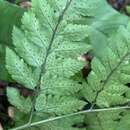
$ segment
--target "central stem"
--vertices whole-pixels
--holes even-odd
[[[60,15],[58,19],[58,21],[53,32],[49,45],[47,49],[46,55],[42,65],[41,66],[41,70],[39,78],[38,83],[35,89],[37,92],[40,90],[41,82],[42,77],[45,72],[45,68],[48,56],[50,52],[52,45],[53,45],[57,30],[58,30],[58,28],[62,21],[65,13],[69,7],[72,1],[73,0],[68,0],[70,1],[67,1],[65,8],[63,10]],[[35,108],[36,100],[37,96],[34,97],[32,103],[33,101],[33,104],[29,119],[29,124],[31,124],[33,116],[34,110],[35,112]]]

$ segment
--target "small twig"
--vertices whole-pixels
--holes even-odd
[[[109,111],[113,111],[125,109],[130,109],[130,106],[124,106],[122,107],[114,107],[110,108],[96,109],[91,110],[93,109],[91,109],[78,112],[65,115],[61,116],[48,119],[39,121],[38,122],[34,122],[30,124],[28,124],[28,123],[19,127],[17,127],[9,130],[21,130],[27,128],[32,127],[43,124],[53,121],[54,121],[66,118],[79,115],[90,113],[100,112]]]

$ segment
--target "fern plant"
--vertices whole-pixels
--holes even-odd
[[[21,28],[14,27],[12,36],[14,48],[6,47],[6,67],[13,80],[34,91],[36,96],[32,97],[23,97],[17,89],[8,87],[7,91],[8,101],[17,108],[15,118],[16,123],[16,128],[13,130],[26,129],[30,129],[34,130],[38,128],[48,130],[52,129],[57,130],[76,130],[80,129],[85,130],[114,130],[116,129],[121,130],[124,128],[126,130],[129,125],[128,120],[124,126],[120,125],[124,123],[128,119],[129,111],[125,110],[129,108],[128,104],[130,100],[130,89],[127,85],[130,81],[130,59],[129,61],[130,47],[129,39],[130,31],[130,26],[129,22],[126,27],[122,25],[115,31],[105,32],[105,28],[98,29],[97,24],[100,28],[100,22],[103,24],[103,21],[97,22],[90,24],[87,20],[92,20],[91,18],[97,16],[94,14],[102,1],[96,0],[92,1],[80,0],[37,0],[32,0],[32,9],[25,13],[22,19],[22,24]],[[80,56],[89,51],[94,51],[94,57],[91,63],[91,72],[85,80],[83,77],[81,71],[87,63],[78,59]],[[97,47],[98,43],[97,38],[101,41],[103,46],[102,53],[98,53]],[[99,34],[94,40],[90,39],[93,34]],[[26,124],[24,126],[17,127],[22,124]],[[99,5],[96,7],[93,3]],[[102,5],[106,5],[105,1]],[[105,36],[106,33],[110,35]],[[114,10],[112,14],[115,14]]]
[[[75,21],[82,20],[81,14],[83,15],[85,12],[85,8],[84,4],[87,4],[86,0],[82,1],[74,1],[70,0],[62,1],[57,0],[55,1],[40,0],[36,1],[32,1],[33,7],[29,12],[25,13],[22,19],[22,25],[21,30],[14,26],[13,33],[13,38],[14,50],[7,48],[6,51],[6,67],[8,71],[11,75],[14,80],[28,88],[32,89],[36,92],[36,96],[31,99],[30,97],[26,98],[22,97],[16,89],[12,88],[8,88],[7,93],[9,101],[21,111],[25,113],[30,113],[29,122],[31,124],[34,113],[34,109],[36,112],[47,113],[53,115],[60,115],[75,112],[82,109],[87,103],[76,96],[83,86],[77,76],[80,75],[80,70],[85,66],[86,62],[82,62],[78,60],[78,57],[92,48],[87,44],[85,40],[88,36],[89,25],[84,24],[80,24]]]

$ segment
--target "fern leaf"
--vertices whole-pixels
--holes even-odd
[[[46,37],[44,35],[43,36],[40,28],[40,24],[36,17],[32,12],[27,12],[29,13],[25,13],[23,18],[22,19],[23,26],[22,26],[24,30],[26,30],[25,34],[27,38],[29,41],[30,42],[31,42],[40,47],[45,48],[46,42]]]
[[[109,130],[113,130],[117,129],[117,128],[119,124],[118,120],[122,119],[121,118],[120,113],[123,111],[118,110],[116,111],[110,111],[106,113],[107,112],[94,113],[90,113],[86,115],[86,119],[85,120],[88,125],[89,126],[85,129],[88,130],[96,130],[105,129],[107,128]]]
[[[14,40],[13,44],[15,45],[15,48],[17,52],[29,65],[36,66],[41,66],[43,59],[42,57],[44,56],[42,55],[46,55],[43,53],[44,48],[43,50],[38,47],[35,45],[34,45],[30,42],[28,40],[25,36],[23,32],[15,27],[14,26],[13,33],[13,42]],[[19,38],[21,39],[23,40],[19,40]],[[35,39],[35,36],[34,37]]]
[[[78,81],[76,82],[75,80],[64,78],[58,78],[60,79],[56,78],[54,78],[49,80],[45,79],[47,80],[43,79],[42,81],[43,81],[41,84],[41,89],[44,93],[48,94],[57,95],[72,95],[81,90],[82,86],[83,88],[82,83],[81,85]]]
[[[55,54],[62,56],[66,55],[66,57],[71,58],[69,57],[74,58],[75,58],[75,59],[79,56],[87,52],[85,51],[87,50],[91,50],[92,49],[90,45],[90,48],[88,45],[87,47],[85,43],[77,42],[75,45],[75,42],[70,42],[64,41],[63,44],[59,44],[59,46],[54,50],[55,52]],[[79,44],[82,44],[82,46],[79,46]]]
[[[6,66],[9,72],[10,73],[12,74],[12,78],[14,79],[28,88],[32,89],[36,86],[37,82],[35,78],[35,74],[34,76],[32,69],[28,67],[26,63],[22,60],[24,59],[20,59],[20,57],[16,55],[17,54],[10,49],[8,47],[6,50],[7,54],[6,52],[6,58],[7,64]]]
[[[130,117],[129,119],[130,113],[130,112],[126,110],[125,110],[120,113],[123,115],[121,119],[120,117],[120,122],[117,127],[117,129],[121,130],[122,129],[128,130],[130,126],[129,121]]]
[[[37,95],[35,104],[31,105],[38,111],[41,111],[60,115],[78,111],[83,108],[86,102],[76,97],[77,93],[82,89],[82,85],[78,83],[78,80],[74,78],[77,74],[81,72],[82,68],[86,65],[86,62],[82,62],[77,58],[85,52],[91,49],[91,46],[87,44],[86,39],[88,38],[89,30],[91,29],[88,25],[84,24],[80,24],[72,21],[72,17],[75,16],[82,20],[81,14],[76,11],[75,6],[79,7],[78,4],[79,1],[66,0],[64,7],[58,5],[63,5],[64,1],[60,1],[36,0],[38,1],[33,0],[32,3],[33,6],[32,9],[25,13],[22,19],[22,25],[20,29],[14,27],[13,34],[13,43],[17,54],[11,49],[6,49],[6,59],[7,69],[10,74],[14,80],[24,85],[24,86],[35,90],[35,86],[39,91],[39,95]],[[84,1],[82,4],[86,4],[88,2]],[[15,104],[17,108],[17,103]]]
[[[99,7],[106,7],[106,1],[96,0],[52,0],[32,0],[33,7],[26,13],[24,15],[22,19],[22,24],[21,28],[14,27],[13,34],[13,42],[15,49],[6,48],[6,68],[14,80],[22,84],[26,87],[38,92],[38,94],[32,100],[29,98],[25,98],[20,95],[16,89],[7,89],[8,100],[22,112],[29,113],[30,119],[28,123],[16,129],[26,128],[34,130],[37,129],[51,130],[49,129],[60,130],[105,130],[103,129],[112,130],[118,129],[121,130],[127,128],[122,124],[129,118],[129,112],[120,111],[89,113],[85,115],[86,118],[78,116],[78,122],[73,115],[83,113],[73,113],[91,106],[86,102],[92,103],[91,109],[95,106],[99,108],[127,104],[130,100],[130,91],[126,84],[130,82],[130,46],[129,42],[130,28],[129,29],[130,24],[126,27],[120,26],[120,27],[116,34],[112,34],[108,40],[106,34],[113,29],[115,21],[109,21],[108,18],[115,16],[118,14],[112,10],[109,14],[104,16],[104,12],[108,12],[109,7],[104,10]],[[95,53],[95,57],[91,63],[91,68],[92,70],[86,80],[81,77],[81,70],[86,64],[86,62],[79,61],[78,57],[92,48],[88,44],[90,41],[96,49],[100,48],[98,39],[105,48],[101,49],[102,53]],[[73,117],[68,119],[64,118],[70,115]],[[91,41],[90,34],[95,38]],[[58,118],[50,118],[58,115]],[[126,122],[128,128],[130,123]],[[84,112],[91,112],[89,109]],[[97,17],[97,21],[93,23],[94,21]],[[63,121],[59,119],[63,117]],[[107,28],[110,31],[106,31]],[[14,94],[16,98],[14,100]],[[32,110],[30,115],[30,109]],[[79,127],[81,122],[81,128]],[[69,113],[72,114],[65,115]]]
[[[37,98],[36,105],[36,109],[37,111],[41,111],[47,113],[55,113],[59,115],[64,114],[70,113],[74,111],[79,110],[86,104],[85,102],[70,96],[61,96],[63,97],[58,96],[54,96],[50,95],[46,96],[45,94],[40,94]]]
[[[42,26],[46,28],[47,30],[45,31],[49,30],[48,31],[52,32],[55,26],[57,21],[55,21],[55,16],[54,18],[55,14],[53,8],[51,8],[51,6],[47,0],[40,0],[36,1],[34,0],[32,1],[33,5],[33,10],[38,18]]]
[[[61,32],[61,35],[63,35],[65,40],[67,39],[68,40],[69,39],[71,41],[81,41],[85,39],[88,35],[88,33],[89,27],[86,25],[78,25],[74,24],[76,25],[72,24],[68,24],[65,28],[63,32]]]
[[[60,75],[64,77],[68,77],[68,78],[75,75],[77,73],[82,69],[85,64],[85,62],[79,62],[77,58],[77,60],[75,59],[67,58],[69,59],[59,59],[55,61],[54,60],[55,64],[51,65],[53,64],[48,62],[47,65],[48,65],[47,68],[52,74],[53,76],[53,74],[59,76],[60,76]]]
[[[90,100],[91,102],[95,102],[98,106],[103,107],[109,107],[114,105],[118,105],[126,103],[130,100],[129,97],[124,96],[126,93],[130,91],[130,90],[125,84],[129,83],[130,81],[129,77],[127,76],[130,74],[127,66],[129,66],[130,49],[130,45],[128,40],[123,34],[124,31],[128,33],[126,34],[130,34],[128,28],[125,28],[121,26],[118,30],[116,34],[109,39],[109,44],[103,52],[103,53],[104,54],[99,57],[95,57],[93,61],[92,62],[92,71],[89,76],[88,79],[88,85],[84,88],[86,88],[86,94],[83,92],[87,100]],[[90,93],[90,94],[87,93],[91,92]]]
[[[7,95],[9,100],[11,104],[17,106],[17,108],[24,112],[28,113],[29,111],[30,113],[31,107],[32,102],[30,98],[26,98],[26,99],[19,94],[19,91],[13,88],[8,88],[7,91],[8,94]]]

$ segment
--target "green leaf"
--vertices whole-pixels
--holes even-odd
[[[117,129],[117,128],[120,123],[117,121],[121,119],[120,113],[122,113],[122,111],[118,110],[116,111],[110,111],[104,112],[104,111],[97,113],[88,113],[86,116],[85,121],[88,125],[89,126],[85,129],[88,130],[100,130],[102,127],[102,129],[106,129],[107,128],[109,130],[113,130]]]
[[[77,82],[74,80],[61,77],[57,78],[48,79],[48,80],[43,78],[41,85],[41,89],[43,92],[43,93],[55,95],[62,95],[60,96],[65,95],[70,95],[70,96],[74,94],[80,90],[81,90],[82,86],[83,88],[82,84],[79,84],[81,83],[77,81]]]
[[[26,113],[30,112],[31,108],[31,106],[32,102],[30,98],[24,98],[24,97],[20,95],[18,90],[14,88],[9,88],[8,86],[7,91],[7,95],[9,100],[11,104],[17,106],[17,108],[21,110],[22,112]]]
[[[6,66],[9,72],[10,73],[12,74],[12,78],[16,80],[18,82],[22,84],[26,87],[31,89],[35,88],[35,87],[37,83],[35,75],[33,73],[32,69],[29,67],[27,65],[19,56],[17,56],[15,52],[8,48],[6,50],[6,64],[7,64]]]
[[[78,81],[78,80],[73,78],[80,72],[87,63],[78,59],[82,54],[91,49],[91,46],[84,40],[88,38],[89,31],[87,31],[91,29],[87,24],[83,24],[73,23],[72,18],[74,14],[80,16],[80,11],[78,15],[77,12],[72,12],[72,10],[75,10],[75,3],[78,7],[78,1],[76,2],[66,1],[64,7],[64,8],[57,6],[63,1],[52,1],[43,0],[33,1],[32,2],[33,8],[26,12],[22,18],[22,24],[21,28],[14,27],[13,32],[13,38],[14,50],[7,48],[6,53],[6,67],[8,71],[14,80],[28,88],[33,89],[36,87],[36,91],[39,90],[37,97],[33,97],[36,102],[32,107],[36,107],[36,111],[42,110],[44,114],[46,112],[58,113],[58,115],[65,114],[78,111],[83,108],[83,106],[87,103],[76,97],[77,93],[82,89],[82,85]],[[52,106],[52,110],[47,108]],[[59,108],[55,106],[62,106]],[[65,107],[67,109],[61,109]],[[82,20],[82,17],[79,18]],[[57,102],[57,105],[54,103]],[[67,108],[70,106],[70,109]],[[48,104],[47,106],[44,104]],[[16,52],[15,54],[14,49]]]
[[[12,36],[11,38],[12,30],[14,25],[19,26],[20,26],[21,22],[21,18],[23,14],[25,11],[25,10],[19,7],[9,3],[9,2],[4,1],[0,1],[0,15],[1,19],[0,24],[0,41],[2,44],[6,44],[11,45],[12,41]]]
[[[13,44],[15,45],[15,48],[18,54],[30,65],[34,66],[38,66],[38,67],[42,65],[43,60],[44,56],[42,55],[45,55],[43,51],[44,49],[43,50],[30,42],[29,41],[25,36],[24,33],[15,27],[14,26],[13,33],[13,42],[14,40]],[[21,39],[23,40],[18,40]]]
[[[36,129],[43,129],[48,130],[52,129],[57,130],[79,130],[83,129],[90,130],[114,130],[118,129],[120,130],[129,128],[129,113],[116,109],[125,109],[122,107],[116,107],[129,103],[130,99],[130,89],[127,85],[130,81],[130,24],[128,24],[129,19],[116,11],[109,6],[108,5],[106,0],[71,0],[33,0],[32,3],[33,7],[26,13],[24,15],[22,19],[22,24],[21,28],[14,27],[13,36],[13,40],[14,48],[10,49],[7,49],[6,59],[7,69],[10,74],[15,81],[20,83],[26,87],[33,89],[38,93],[29,104],[33,111],[29,113],[31,122],[28,124],[28,120],[24,118],[27,122],[27,124],[15,129],[20,129],[22,128],[35,130]],[[78,57],[90,50],[94,52],[94,57],[91,63],[91,71],[86,79],[82,77],[81,71],[87,63],[80,61]],[[22,107],[24,97],[16,98],[16,102],[11,96],[14,94],[10,94],[9,101],[13,101],[13,104],[20,110],[25,111]],[[81,114],[81,113],[86,115],[77,120],[75,120],[75,115]],[[92,108],[83,112],[79,111],[90,108]],[[115,107],[108,109],[103,107]],[[67,121],[65,117],[69,117]],[[112,108],[116,111],[111,111]],[[98,110],[92,110],[96,108]]]
[[[73,76],[77,73],[83,68],[86,63],[84,62],[78,61],[80,60],[76,59],[78,60],[69,58],[64,59],[58,58],[60,59],[54,59],[53,63],[54,62],[52,65],[52,61],[50,58],[47,63],[47,68],[49,72],[50,70],[52,76],[53,74],[58,76],[62,75],[61,76],[69,78],[69,77]]]
[[[31,42],[36,45],[40,47],[45,48],[45,46],[47,43],[46,38],[44,39],[43,40],[44,36],[45,35],[42,35],[39,22],[36,18],[36,16],[31,12],[27,12],[29,13],[25,13],[23,19],[22,17],[22,22],[23,26],[22,26],[25,31],[26,29],[25,34],[26,36],[29,41],[30,42]]]
[[[81,41],[85,39],[88,35],[88,33],[89,27],[86,25],[78,25],[74,24],[76,25],[73,24],[69,24],[65,27],[64,31],[60,34],[64,36],[64,39],[69,39],[71,41]]]
[[[63,97],[58,96],[54,96],[50,95],[46,96],[45,94],[40,94],[37,99],[36,103],[36,107],[35,107],[37,111],[41,111],[47,113],[54,113],[59,115],[64,114],[71,113],[77,110],[80,110],[86,103],[83,101],[77,99],[71,96],[61,96]]]
[[[83,92],[87,100],[90,100],[91,102],[95,102],[98,106],[103,107],[108,107],[116,105],[120,105],[128,102],[130,99],[125,96],[124,95],[130,90],[125,84],[129,83],[130,81],[130,80],[128,77],[129,73],[130,75],[129,69],[130,68],[126,66],[129,66],[130,48],[130,43],[126,36],[123,35],[124,31],[128,33],[125,34],[130,34],[129,31],[130,31],[127,26],[127,28],[124,28],[122,25],[118,30],[116,34],[109,39],[109,44],[105,50],[104,50],[102,55],[99,58],[95,57],[92,62],[92,70],[87,80],[88,80],[88,84],[85,89],[87,90],[85,91],[91,91],[90,96],[85,94],[85,92]],[[89,98],[94,97],[91,99]]]

